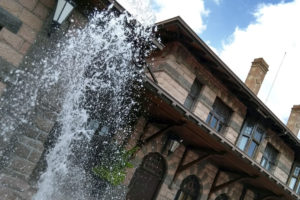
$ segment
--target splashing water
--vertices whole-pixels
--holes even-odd
[[[38,185],[38,191],[33,199],[40,200],[85,199],[89,200],[102,198],[107,199],[101,191],[96,191],[95,186],[98,182],[91,172],[91,167],[96,163],[94,155],[94,148],[98,148],[103,142],[108,143],[118,132],[124,139],[130,132],[128,121],[132,120],[132,113],[137,110],[137,91],[142,88],[144,57],[148,55],[151,50],[152,29],[147,21],[147,26],[141,26],[135,19],[124,13],[117,16],[110,8],[106,11],[95,13],[86,26],[81,29],[70,31],[67,35],[66,40],[57,44],[57,51],[54,57],[43,60],[43,66],[38,73],[30,74],[32,82],[28,86],[28,91],[30,97],[23,106],[16,118],[26,121],[26,116],[35,105],[39,90],[48,95],[54,90],[58,90],[60,95],[56,97],[61,105],[61,111],[58,117],[58,127],[55,131],[59,135],[54,146],[46,156],[47,164],[47,170],[41,175]],[[10,132],[16,125],[10,125],[8,120],[4,134]],[[94,135],[95,129],[100,130],[109,130],[104,134]],[[102,142],[92,145],[95,139],[100,137]],[[43,77],[37,76],[43,70]],[[26,71],[22,73],[27,75]]]

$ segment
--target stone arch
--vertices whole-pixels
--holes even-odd
[[[177,193],[175,197],[175,200],[197,200],[201,194],[202,190],[202,186],[199,182],[199,180],[197,176],[193,175],[189,175],[183,180]]]
[[[215,200],[230,200],[228,196],[228,195],[225,194],[225,193],[221,193],[223,194],[218,195]]]
[[[126,197],[126,200],[149,200],[154,199],[158,192],[166,173],[166,166],[167,168],[166,162],[163,156],[160,154],[156,152],[151,152],[144,157],[142,162],[141,164],[136,170],[133,176],[129,185],[129,190]]]

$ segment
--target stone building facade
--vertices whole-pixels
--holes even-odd
[[[132,158],[135,167],[129,170],[124,184],[128,186],[127,199],[134,200],[141,199],[182,200],[186,199],[199,200],[215,200],[227,199],[236,200],[299,199],[300,185],[298,160],[300,149],[297,137],[300,126],[299,106],[294,106],[287,126],[282,123],[256,96],[269,66],[262,58],[254,59],[245,83],[241,82],[230,70],[186,24],[181,18],[177,17],[157,24],[161,41],[158,50],[154,51],[148,59],[149,69],[145,82],[145,97],[149,112],[146,116],[141,116],[137,121],[134,132],[127,142],[126,148],[130,149],[137,146],[141,149]],[[15,70],[31,67],[27,63],[43,56],[43,48],[51,48],[62,35],[63,31],[86,21],[79,8],[72,13],[68,26],[63,25],[57,35],[49,38],[47,34],[56,4],[55,0],[0,0],[0,95],[3,100],[9,99],[11,93],[17,91],[13,84]],[[11,138],[5,140],[0,138],[1,149],[0,176],[0,196],[4,199],[30,199],[35,192],[34,170],[39,164],[49,134],[54,125],[60,107],[51,101],[42,99],[30,118],[32,123],[21,127],[17,127]],[[10,117],[9,113],[5,113],[5,117]],[[109,1],[98,1],[104,4]],[[122,8],[116,3],[117,9]]]

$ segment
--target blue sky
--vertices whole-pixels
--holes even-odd
[[[281,2],[281,0],[221,0],[217,1],[211,0],[207,0],[203,3],[205,3],[206,7],[209,11],[209,15],[203,19],[203,20],[206,25],[206,30],[199,34],[201,38],[205,41],[209,41],[210,45],[219,50],[221,50],[223,42],[229,39],[231,35],[234,31],[237,26],[242,29],[246,28],[251,23],[255,22],[255,18],[253,14],[258,8],[262,4],[277,4]]]
[[[157,22],[177,16],[181,16],[186,23],[204,40],[240,79],[244,81],[250,68],[252,62],[255,58],[262,57],[269,65],[269,70],[266,76],[258,96],[283,122],[287,122],[292,106],[300,103],[300,94],[299,90],[300,82],[300,28],[299,24],[300,14],[300,0],[183,0],[119,0],[120,3],[132,13],[136,13],[137,16],[142,16],[148,22],[152,20],[151,16],[155,16]],[[274,82],[275,77],[282,59],[286,51],[286,55],[276,81]],[[266,97],[270,91],[270,97],[266,101]],[[138,8],[136,11],[132,10],[133,7]],[[274,81],[273,88],[271,86]]]

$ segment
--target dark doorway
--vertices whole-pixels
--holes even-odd
[[[166,166],[165,159],[158,153],[148,153],[144,158],[141,165],[137,168],[132,178],[129,186],[129,190],[126,197],[127,200],[153,200],[155,197],[163,179],[166,170]]]

